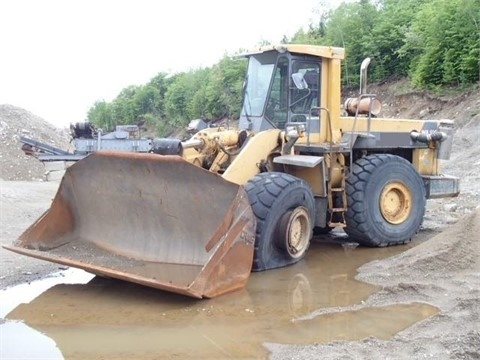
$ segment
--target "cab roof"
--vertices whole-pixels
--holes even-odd
[[[312,55],[325,58],[340,59],[344,59],[345,53],[344,48],[337,47],[323,46],[312,45],[290,44],[281,44],[279,45],[269,45],[250,50],[245,53],[241,54],[242,57],[247,57],[253,55],[271,51],[276,51],[280,53],[288,52],[292,53]]]

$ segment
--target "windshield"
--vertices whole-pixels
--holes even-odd
[[[262,116],[265,106],[267,96],[272,76],[276,58],[275,54],[262,54],[250,57],[249,62],[244,93],[245,94],[242,114],[248,116]]]

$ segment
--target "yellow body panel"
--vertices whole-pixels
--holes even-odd
[[[327,61],[322,61],[322,73],[321,96],[320,100],[321,108],[328,109],[328,111],[321,109],[321,118],[326,120],[321,122],[320,137],[326,139],[323,141],[331,141],[338,142],[341,138],[341,128],[339,123],[340,115],[341,91],[340,87],[341,85],[339,81],[336,80],[340,78],[341,64],[340,59],[330,59]]]
[[[381,132],[391,132],[408,133],[412,131],[412,130],[421,131],[424,124],[423,120],[400,119],[384,118],[370,118],[370,131]],[[369,126],[368,124],[369,120],[365,117],[358,117],[356,121],[354,117],[340,117],[340,126],[343,132],[349,132],[353,131],[360,132],[367,132]],[[355,129],[353,127],[355,122]]]
[[[304,180],[310,185],[315,196],[326,196],[326,192],[327,190],[325,185],[324,172],[323,164],[322,163],[312,168],[307,167],[291,166],[285,165],[286,172]]]
[[[413,150],[412,163],[414,167],[420,174],[425,175],[436,175],[440,174],[440,169],[439,162],[437,158],[437,153],[436,149],[429,148],[425,149],[417,149]]]
[[[250,138],[240,153],[228,168],[223,175],[223,178],[232,182],[240,185],[244,184],[255,175],[259,173],[259,169],[258,165],[261,160],[265,160],[272,151],[280,145],[279,137],[280,133],[280,129],[273,129],[271,130],[263,131]]]

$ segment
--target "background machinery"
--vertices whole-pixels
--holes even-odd
[[[100,129],[97,129],[91,122],[79,122],[70,125],[71,142],[74,148],[73,152],[63,150],[30,138],[23,136],[19,137],[22,144],[22,150],[25,154],[33,156],[42,162],[57,161],[78,161],[94,151],[107,150],[124,151],[146,153],[152,151],[152,139],[140,136],[140,127],[137,125],[117,125],[114,131],[110,132],[104,132]]]
[[[154,152],[155,142],[153,138],[140,136],[141,125],[116,125],[115,130],[110,132],[105,132],[101,129],[97,129],[91,122],[77,122],[70,125],[71,142],[74,149],[73,151],[67,151],[28,137],[23,136],[19,137],[22,144],[21,150],[27,155],[33,156],[42,162],[61,161],[78,161],[93,152],[103,150],[126,151],[130,152],[147,153]],[[186,129],[186,134],[193,134],[209,126],[203,119],[192,119]]]
[[[264,46],[245,55],[250,60],[244,86],[243,105],[237,129],[205,128],[186,141],[171,139],[154,139],[151,153],[104,151],[94,152],[67,169],[51,208],[16,240],[8,249],[30,256],[84,269],[95,274],[122,279],[198,298],[215,296],[243,287],[251,271],[259,271],[286,266],[297,262],[305,256],[313,233],[325,233],[336,227],[343,227],[351,240],[366,246],[386,246],[406,243],[418,232],[424,215],[426,199],[458,196],[459,178],[440,174],[440,159],[448,159],[452,144],[453,122],[448,120],[417,120],[380,118],[381,101],[366,91],[367,58],[362,65],[360,95],[346,100],[342,112],[340,86],[342,48],[301,45]]]

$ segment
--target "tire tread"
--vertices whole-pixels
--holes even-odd
[[[390,154],[373,154],[362,158],[356,161],[348,178],[346,190],[347,194],[348,209],[346,214],[347,222],[347,234],[353,239],[363,245],[382,247],[407,243],[411,241],[411,237],[397,241],[378,237],[373,229],[373,224],[371,224],[365,214],[366,202],[371,201],[366,191],[367,185],[370,180],[375,174],[375,170],[388,163],[406,164],[411,165],[408,161],[403,158]],[[421,212],[423,219],[424,208]]]

